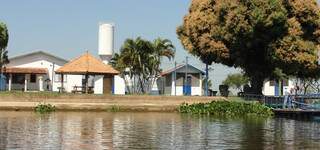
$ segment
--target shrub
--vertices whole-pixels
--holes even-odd
[[[268,116],[272,116],[273,112],[271,108],[265,106],[258,103],[255,103],[229,101],[213,101],[209,103],[204,103],[192,104],[190,105],[185,103],[179,106],[179,112],[183,113],[200,114],[206,114],[224,116],[243,116],[247,115]]]
[[[42,113],[40,114],[44,113],[48,113],[54,111],[55,111],[55,106],[51,105],[52,104],[47,104],[43,103],[42,105],[41,103],[39,104],[34,108],[35,112]]]

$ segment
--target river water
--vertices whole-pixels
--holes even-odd
[[[94,149],[167,149],[253,149],[320,149],[320,122],[312,121],[303,121],[281,118],[253,118],[231,119],[220,118],[205,116],[197,116],[175,113],[142,113],[120,112],[115,113],[99,112],[57,112],[47,115],[41,115],[31,112],[26,112],[0,111],[0,149],[28,149],[32,150],[37,149],[41,150],[50,149],[73,149],[78,150],[83,149],[87,150]]]

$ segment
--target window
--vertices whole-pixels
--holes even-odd
[[[57,82],[61,82],[61,74],[55,74],[55,76],[54,81]],[[63,75],[63,79],[64,81],[62,82],[66,82],[67,80],[67,75]]]
[[[30,83],[36,83],[36,74],[31,74],[30,77]]]
[[[23,84],[25,79],[25,75],[23,74],[13,74],[12,77],[12,83],[15,84]]]

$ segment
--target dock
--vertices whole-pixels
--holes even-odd
[[[275,115],[275,116],[280,117],[297,118],[303,118],[307,119],[309,118],[320,117],[320,110],[308,110],[292,109],[275,109],[273,110]]]
[[[268,96],[260,95],[248,94],[244,94],[243,98],[248,101],[253,100],[257,100],[261,103],[268,107],[272,108],[276,117],[298,118],[303,119],[309,119],[320,118],[320,104],[319,102],[320,98],[320,94],[298,95],[289,95],[295,98],[292,100],[290,105],[284,105],[284,96]]]

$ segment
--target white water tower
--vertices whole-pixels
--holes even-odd
[[[107,64],[109,63],[112,57],[114,48],[114,25],[109,23],[100,23],[99,26],[99,38],[98,53],[102,61]]]

